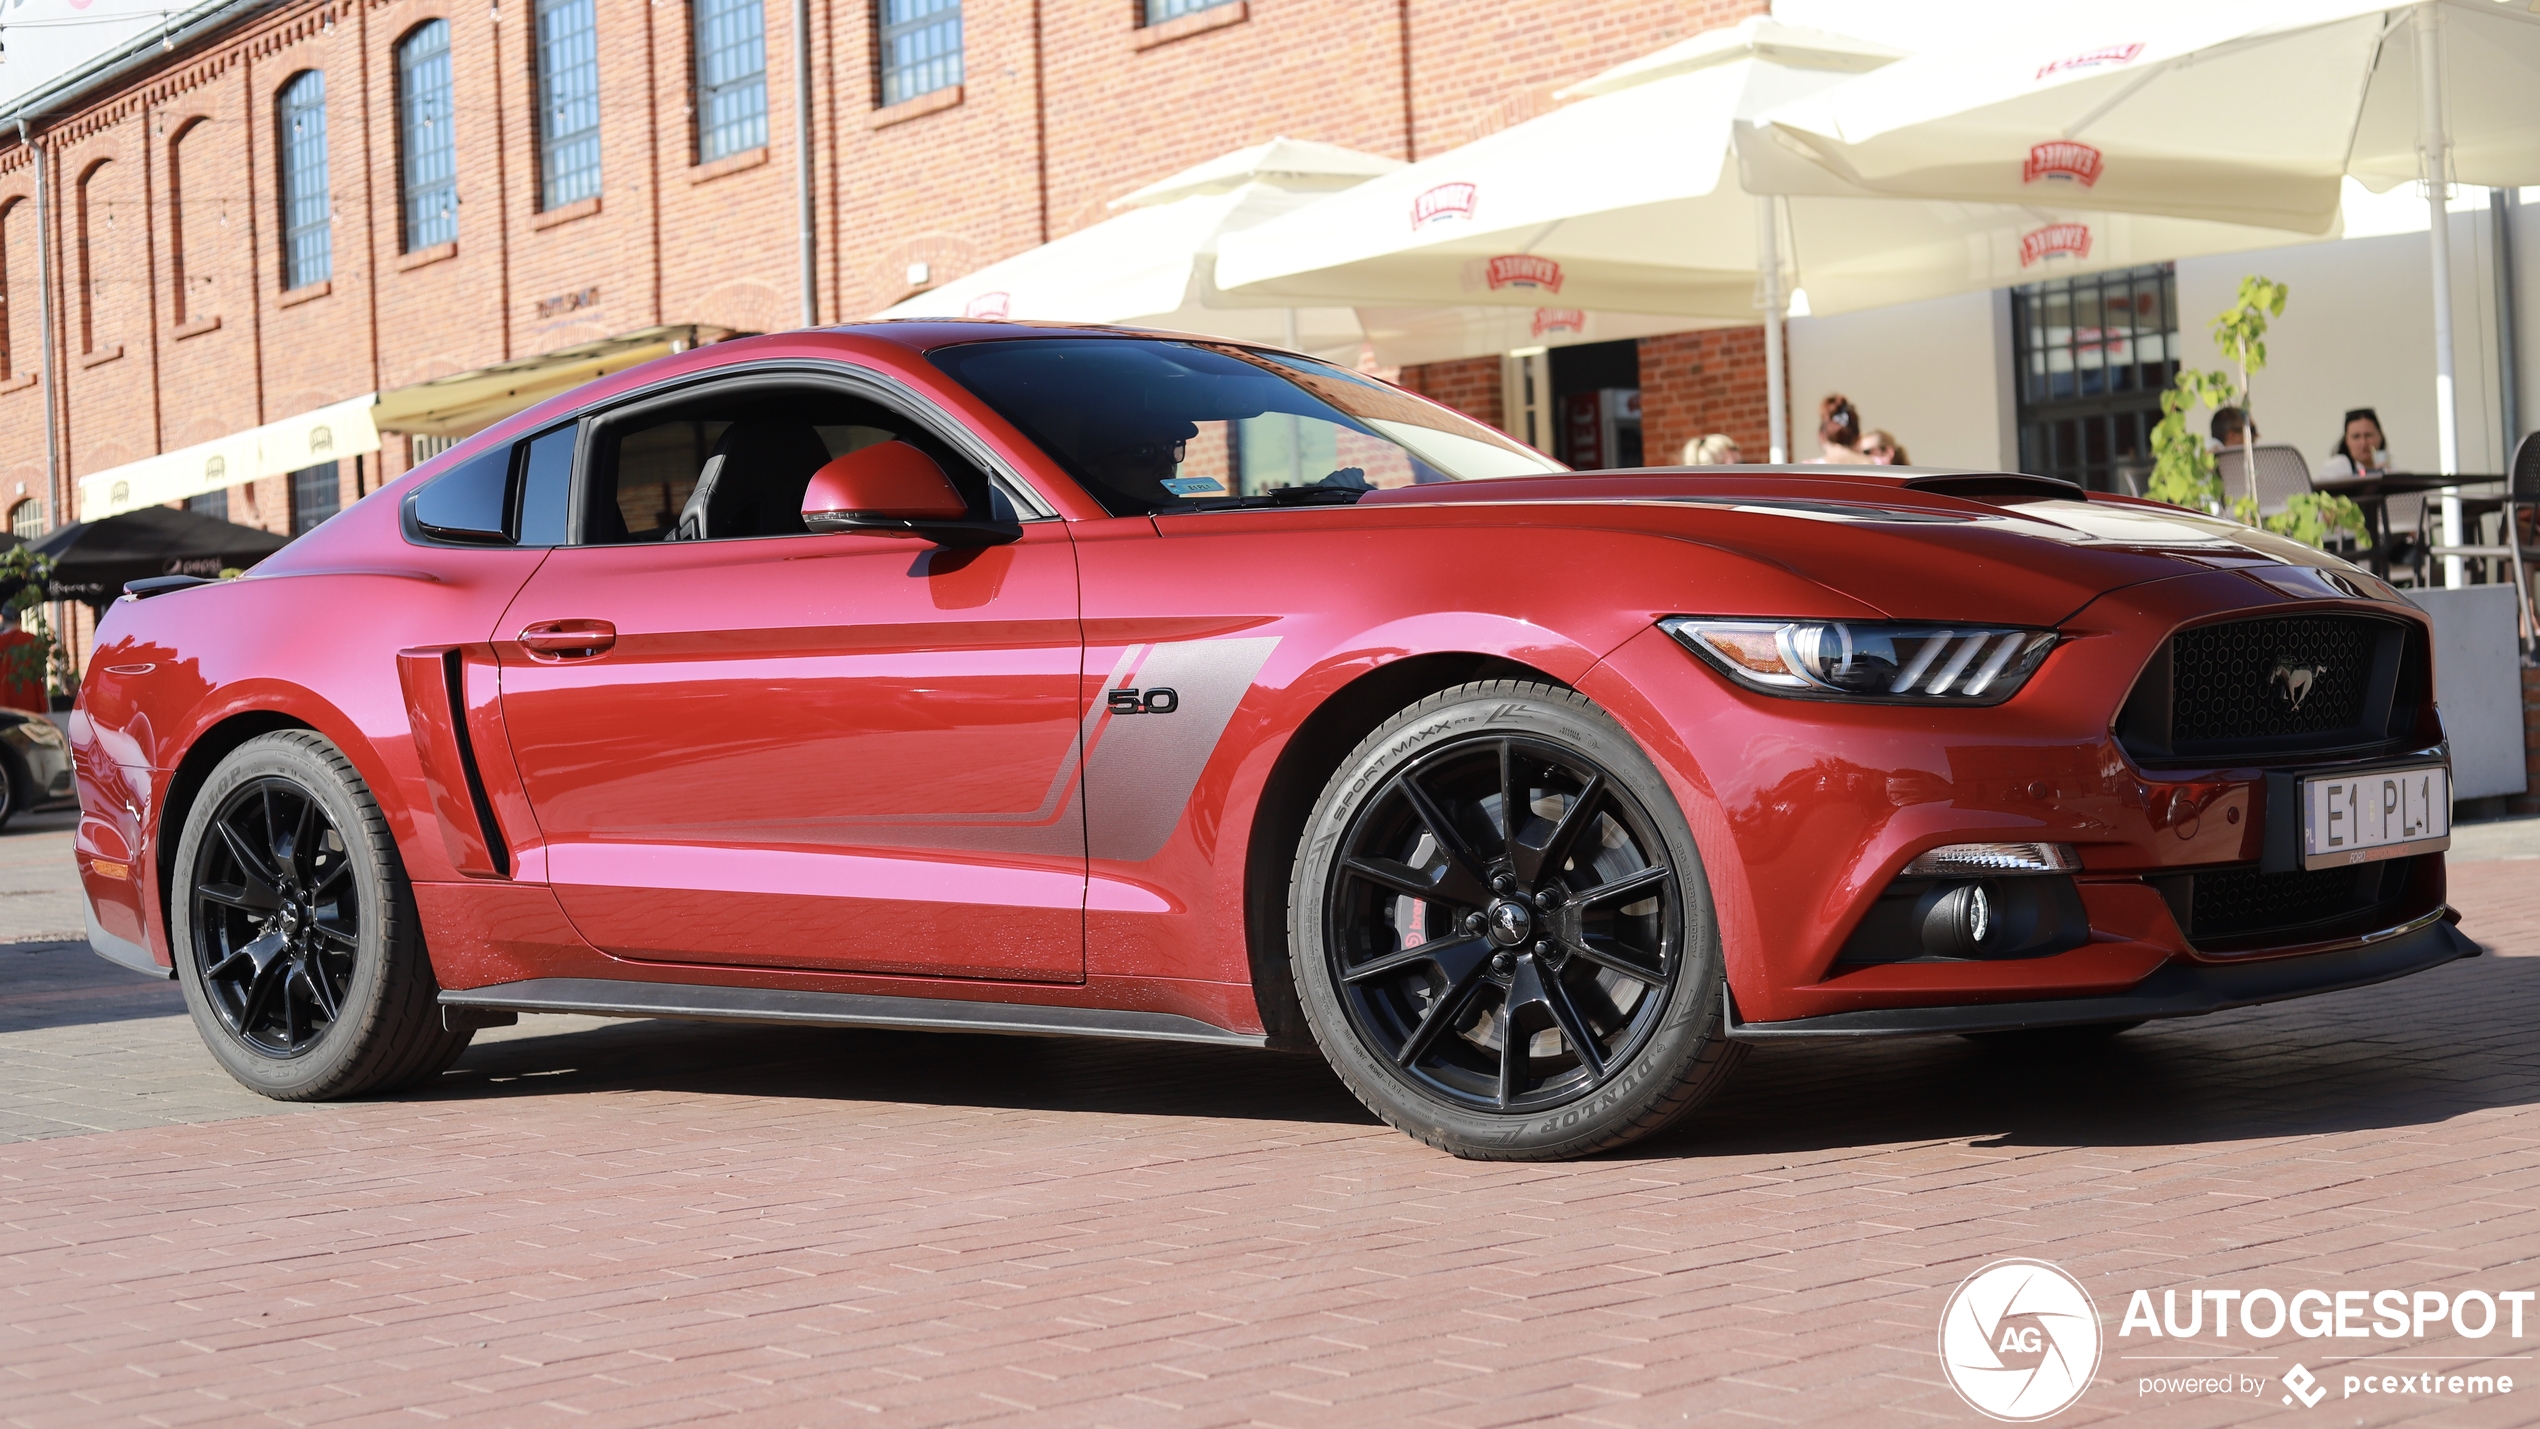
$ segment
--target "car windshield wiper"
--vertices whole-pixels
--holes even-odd
[[[1257,495],[1213,498],[1191,501],[1170,510],[1227,510],[1312,505],[1354,504],[1372,489],[1354,469],[1348,471],[1359,479],[1355,482],[1332,481],[1328,478],[1322,482],[1277,488]]]

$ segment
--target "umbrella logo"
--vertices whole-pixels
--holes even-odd
[[[972,298],[965,307],[964,316],[969,319],[1005,319],[1009,316],[1010,294],[1002,290],[980,294]]]
[[[1987,1265],[1968,1277],[1952,1295],[1943,1313],[1938,1344],[1945,1378],[1970,1406],[1988,1417],[2009,1422],[2033,1422],[2054,1416],[2075,1403],[2090,1384],[2101,1355],[2101,1333],[2094,1306],[2080,1283],[2051,1263],[2012,1258]]]
[[[1531,255],[1502,255],[1489,259],[1485,273],[1489,288],[1494,291],[1509,287],[1532,288],[1558,293],[1562,284],[1562,269],[1557,261]]]
[[[2105,66],[2120,66],[2131,63],[2142,53],[2146,46],[2140,42],[2104,46],[2048,63],[2039,68],[2035,79],[2042,81],[2056,74]]]
[[[1533,313],[1531,336],[1540,337],[1550,333],[1582,333],[1585,325],[1585,315],[1582,310],[1568,309],[1536,308]]]
[[[2021,239],[2020,262],[2024,269],[2050,257],[2067,256],[2085,260],[2092,249],[2091,231],[2087,223],[2051,223],[2025,234]]]
[[[2094,186],[2103,169],[2104,157],[2101,151],[2089,145],[2073,141],[2060,140],[2037,144],[2030,149],[2023,173],[2023,184],[2033,184],[2043,179],[2057,179],[2073,181],[2086,188]]]
[[[1477,185],[1465,182],[1440,184],[1414,197],[1411,207],[1411,227],[1416,231],[1431,222],[1451,218],[1471,220],[1475,213],[1478,191]]]

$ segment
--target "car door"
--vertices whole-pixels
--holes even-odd
[[[865,384],[759,374],[657,398],[584,421],[575,484],[578,543],[558,549],[518,595],[499,632],[503,712],[559,899],[585,938],[618,957],[672,962],[1045,981],[1081,980],[1085,837],[1075,789],[1084,706],[1074,553],[1064,521],[1043,518],[1028,490],[998,482],[944,440],[950,419]],[[980,514],[1023,516],[1021,540],[953,551],[911,536],[804,532],[798,511],[810,473],[833,455],[885,438],[907,441],[937,458]]]

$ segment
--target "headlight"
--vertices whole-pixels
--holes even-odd
[[[2052,632],[2000,627],[1841,621],[1750,621],[1676,617],[1660,622],[1682,644],[1743,685],[1780,695],[1892,703],[1990,705],[2008,699],[2036,669],[2057,639]]]

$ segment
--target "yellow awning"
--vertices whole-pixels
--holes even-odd
[[[726,328],[691,324],[648,328],[591,343],[446,376],[380,393],[371,417],[378,431],[456,438],[467,436],[573,387],[650,360],[735,335]]]

